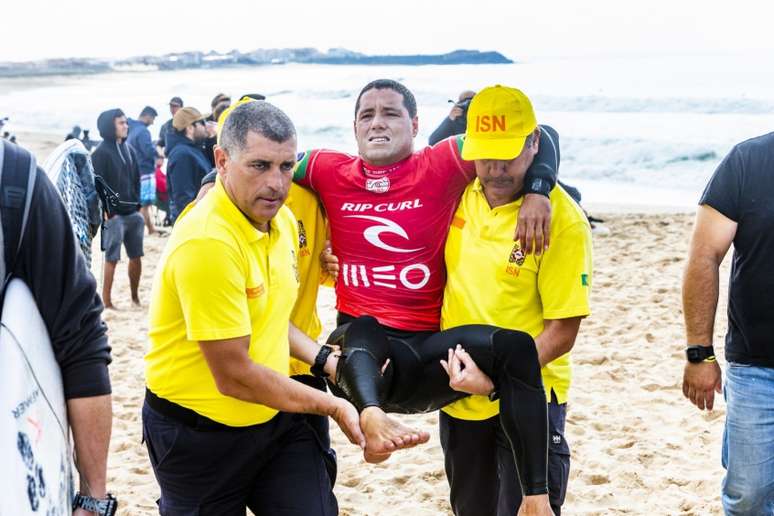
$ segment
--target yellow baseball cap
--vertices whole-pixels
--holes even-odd
[[[466,134],[462,150],[462,159],[467,160],[487,159],[506,160],[513,159],[521,153],[526,139],[538,126],[531,102],[523,92],[517,89],[498,85],[483,89],[474,96],[468,109]]]

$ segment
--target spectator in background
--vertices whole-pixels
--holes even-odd
[[[193,107],[185,107],[178,111],[173,120],[174,132],[167,137],[167,184],[170,197],[170,218],[173,225],[179,213],[192,201],[196,198],[203,178],[213,168],[201,148],[207,136],[206,123],[203,115]]]
[[[213,169],[215,166],[214,147],[217,143],[217,124],[219,116],[231,105],[231,98],[223,93],[219,93],[211,100],[211,113],[206,117],[207,127],[207,137],[204,143],[203,149],[205,154]]]
[[[128,119],[128,133],[127,142],[134,150],[137,156],[140,176],[140,194],[141,212],[149,235],[154,235],[156,231],[149,211],[155,200],[155,161],[156,151],[148,128],[153,124],[158,114],[154,108],[147,106],[141,112],[137,120]]]
[[[165,213],[165,217],[163,223],[164,226],[170,226],[171,224],[169,216],[169,198],[167,188],[167,178],[165,173],[162,168],[164,160],[163,156],[157,153],[155,164],[156,165],[155,172],[156,199],[155,204],[157,208]]]
[[[103,224],[103,245],[105,249],[105,259],[102,294],[103,302],[106,308],[114,308],[111,293],[115,270],[120,257],[120,250],[123,243],[129,258],[128,270],[132,301],[135,305],[140,306],[138,291],[141,273],[141,259],[143,251],[144,220],[139,212],[140,204],[140,177],[137,157],[132,147],[126,144],[128,132],[128,121],[121,109],[111,109],[100,114],[97,124],[103,140],[91,156],[95,173],[103,179],[107,186],[117,193],[123,203],[116,208],[116,212]]]
[[[90,131],[89,129],[84,129],[83,132],[83,137],[81,141],[86,149],[90,151],[98,144],[95,141],[91,140],[89,135]]]
[[[75,125],[71,131],[65,138],[65,141],[68,141],[72,139],[79,139],[80,141],[81,130],[80,126],[76,125]]]
[[[168,152],[166,149],[166,137],[175,130],[172,125],[173,119],[172,118],[163,124],[160,130],[157,145],[165,150],[165,153],[168,157]],[[180,97],[176,96],[170,99],[169,103],[169,107],[172,117],[184,106],[183,100]]]

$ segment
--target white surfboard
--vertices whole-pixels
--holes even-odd
[[[48,334],[29,288],[20,279],[12,279],[8,286],[2,310],[2,325],[0,332],[0,467],[3,472],[0,482],[0,515],[38,515],[53,516],[70,515],[73,492],[71,450],[61,372],[55,359]]]

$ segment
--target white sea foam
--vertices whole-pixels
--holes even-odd
[[[671,204],[694,205],[709,176],[734,143],[772,130],[774,119],[774,69],[752,57],[726,56],[622,59],[550,59],[513,65],[390,67],[298,65],[167,72],[117,73],[103,75],[0,80],[0,116],[11,117],[10,130],[36,130],[66,134],[74,124],[90,129],[96,138],[96,116],[105,108],[120,107],[132,117],[147,103],[160,111],[159,124],[169,118],[166,103],[174,94],[206,113],[211,98],[221,90],[235,97],[245,93],[263,93],[296,121],[301,148],[326,147],[355,152],[352,124],[354,101],[359,89],[371,79],[386,77],[402,80],[417,96],[421,126],[417,141],[421,145],[451,107],[446,101],[465,89],[500,83],[519,87],[531,96],[540,121],[554,126],[560,132],[562,157],[561,176],[569,183],[581,184],[585,200],[646,204],[668,199]]]

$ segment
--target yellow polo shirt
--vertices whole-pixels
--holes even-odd
[[[250,336],[249,356],[255,362],[287,376],[289,359],[288,320],[298,292],[297,253],[298,236],[296,220],[288,208],[283,206],[271,222],[268,234],[257,230],[232,202],[218,177],[213,190],[178,220],[159,262],[152,289],[149,317],[149,350],[145,357],[146,385],[157,395],[223,424],[238,427],[263,423],[273,418],[277,411],[263,405],[246,402],[220,394],[198,342]]]
[[[323,274],[319,259],[326,239],[326,223],[320,203],[316,195],[302,186],[292,183],[285,205],[293,212],[297,220],[298,234],[298,266],[300,286],[297,300],[290,317],[291,322],[312,339],[316,340],[322,329],[316,306],[319,286],[328,276]],[[290,375],[310,374],[310,365],[290,357]]]
[[[487,324],[523,331],[535,337],[543,331],[545,319],[560,319],[590,315],[589,294],[592,269],[591,228],[583,211],[560,186],[555,187],[550,195],[552,214],[550,247],[542,256],[524,255],[518,243],[513,241],[514,225],[523,199],[491,209],[477,178],[465,191],[454,217],[445,248],[447,276],[441,319],[442,330],[468,324]],[[568,353],[547,364],[541,371],[548,402],[553,389],[560,404],[566,402],[571,380],[571,361]],[[499,402],[490,402],[485,396],[472,396],[449,405],[442,410],[458,419],[481,420],[492,417],[499,412]]]

